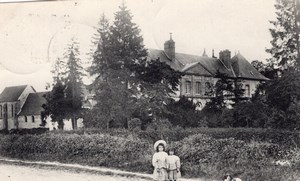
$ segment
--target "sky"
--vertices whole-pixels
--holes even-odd
[[[64,52],[72,37],[76,38],[80,45],[81,58],[86,68],[90,64],[90,57],[88,53],[93,50],[92,41],[100,16],[104,13],[112,23],[115,13],[123,0],[81,0],[55,1],[12,3],[1,3],[8,1],[0,0],[0,92],[7,86],[22,85],[27,84],[31,85],[38,91],[44,91],[47,83],[52,83],[52,76],[50,72],[53,64],[58,57],[62,57]],[[271,36],[268,29],[273,27],[268,21],[275,19],[274,0],[166,0],[124,0],[133,15],[133,22],[140,26],[146,48],[163,49],[164,42],[169,39],[170,32],[176,44],[176,52],[201,55],[205,49],[209,57],[213,48],[217,57],[219,51],[227,49],[231,51],[232,57],[238,51],[250,62],[254,60],[264,61],[271,56],[264,51],[270,46]],[[83,80],[88,84],[90,80],[88,77]]]

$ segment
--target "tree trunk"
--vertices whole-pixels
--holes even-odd
[[[64,124],[63,119],[59,119],[61,120],[58,120],[58,128],[59,130],[63,130],[64,128]]]

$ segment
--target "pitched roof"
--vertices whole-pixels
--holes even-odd
[[[39,92],[37,93],[30,93],[27,98],[22,108],[20,113],[17,115],[40,115],[43,110],[42,105],[46,103],[46,99],[43,96],[48,92]]]
[[[233,57],[232,58],[232,62],[233,62],[232,66],[234,70],[237,77],[239,77],[247,79],[251,79],[266,80],[270,80],[264,76],[248,62],[239,52],[238,54]]]
[[[20,96],[27,86],[28,85],[22,85],[20,86],[16,86],[6,87],[2,92],[0,95],[0,102],[12,102],[17,101]]]
[[[216,58],[209,57],[205,56],[200,56],[181,53],[175,53],[175,60],[171,60],[166,56],[164,51],[155,49],[149,49],[148,57],[152,59],[160,58],[160,61],[165,62],[169,65],[174,69],[179,71],[186,72],[195,66],[200,65],[205,69],[206,75],[208,71],[213,77],[218,72],[225,74],[229,77],[238,77],[237,75],[243,75],[239,77],[245,78],[259,80],[269,80],[258,72],[245,58],[240,55],[237,55],[232,58],[233,63],[233,67],[228,70],[222,61]],[[205,72],[199,72],[199,75],[203,75]],[[240,72],[236,72],[237,69]]]

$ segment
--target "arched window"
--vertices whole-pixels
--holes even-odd
[[[33,115],[30,117],[32,117],[32,121],[34,124],[35,120],[35,119]]]
[[[190,81],[186,81],[186,93],[189,93],[187,94],[191,93],[191,82]]]

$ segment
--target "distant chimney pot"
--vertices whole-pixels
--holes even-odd
[[[202,56],[208,57],[206,53],[206,50],[204,49]]]

